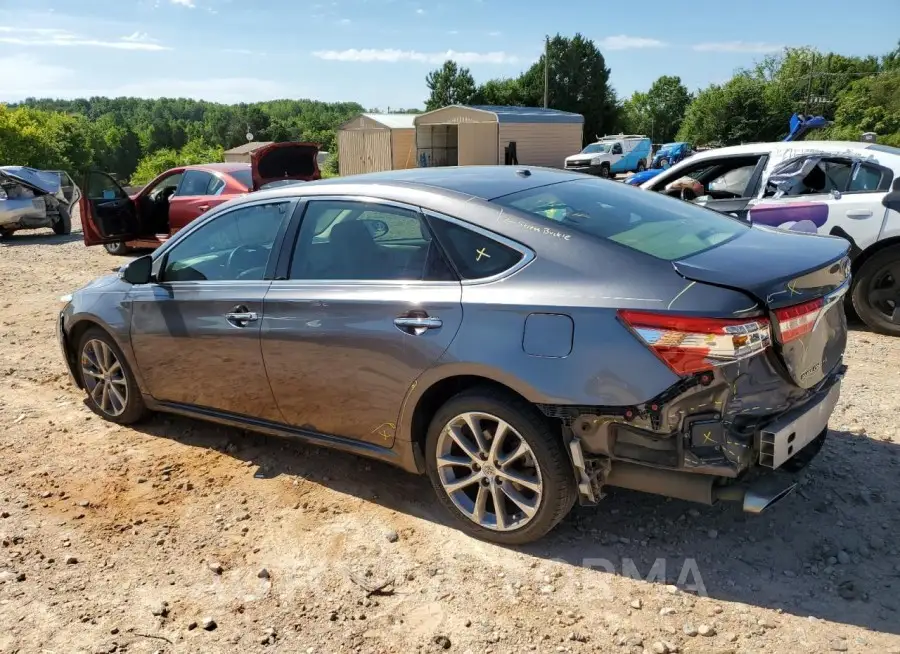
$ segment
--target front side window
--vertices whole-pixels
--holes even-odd
[[[375,280],[448,281],[453,279],[452,273],[418,212],[404,208],[349,200],[317,200],[309,202],[303,218],[290,269],[290,279],[371,281]]]
[[[205,171],[195,170],[188,170],[185,173],[176,193],[177,196],[202,196],[207,194],[207,189],[215,178],[211,173]]]
[[[749,225],[711,210],[655,193],[650,193],[622,184],[610,184],[591,179],[566,182],[531,189],[496,198],[493,202],[527,213],[536,218],[596,237],[609,240],[646,254],[665,260],[675,260],[693,255],[731,240],[750,229]]]
[[[162,277],[162,282],[198,281],[263,280],[275,241],[282,226],[288,220],[290,202],[274,202],[264,204],[241,207],[220,215],[188,235],[164,255],[166,259]]]
[[[87,198],[94,200],[108,200],[123,199],[128,197],[127,195],[115,180],[107,174],[93,170],[88,177]]]

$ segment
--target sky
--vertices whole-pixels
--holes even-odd
[[[622,98],[646,88],[660,75],[678,75],[691,91],[728,80],[734,71],[786,46],[811,46],[848,55],[884,54],[896,47],[900,31],[900,0],[867,0],[861,12],[845,0],[816,0],[816,13],[803,12],[798,3],[770,0],[748,2],[645,0],[638,2],[513,0],[0,0],[0,101],[13,102],[29,96],[67,98],[95,96],[188,97],[231,103],[281,98],[355,101],[370,109],[422,107],[428,94],[424,76],[450,57],[470,69],[477,82],[518,75],[540,57],[545,34],[582,35],[595,41],[611,69],[611,83]]]

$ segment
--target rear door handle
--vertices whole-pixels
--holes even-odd
[[[870,210],[850,210],[846,212],[847,217],[857,219],[870,218],[874,213]]]
[[[244,327],[252,322],[256,322],[259,318],[259,314],[248,310],[247,307],[241,305],[236,307],[230,312],[224,315],[227,321],[237,327]]]
[[[394,324],[402,331],[416,335],[420,335],[431,329],[437,329],[442,327],[442,321],[440,318],[428,316],[401,316],[394,319]]]

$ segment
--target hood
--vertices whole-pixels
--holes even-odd
[[[319,148],[318,144],[303,142],[281,142],[270,144],[254,151],[251,155],[251,168],[254,192],[265,185],[284,180],[309,181],[320,179],[321,175],[318,165],[317,158]]]
[[[48,172],[22,166],[0,166],[0,175],[23,185],[40,194],[44,194],[55,195],[60,192],[60,181],[58,175]]]

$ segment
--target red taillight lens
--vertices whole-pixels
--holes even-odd
[[[824,300],[820,298],[806,303],[775,310],[779,340],[784,344],[810,333],[813,329],[820,312],[824,305]]]
[[[679,375],[691,374],[737,361],[764,351],[771,343],[769,324],[765,318],[735,319],[700,318],[658,313],[628,310],[619,310],[618,315],[657,356]]]

